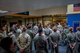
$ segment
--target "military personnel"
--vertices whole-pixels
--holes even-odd
[[[63,31],[63,27],[59,22],[57,26],[59,28],[57,29],[61,32],[60,33]]]
[[[49,36],[52,32],[52,31],[47,24],[46,26],[45,24],[45,28],[43,30],[45,35],[46,35],[48,42],[48,49],[50,49],[50,43]]]
[[[62,34],[63,46],[67,45],[67,35],[69,32],[68,27],[66,25],[63,30]]]
[[[60,38],[60,36],[57,32],[57,28],[53,28],[53,30],[54,32],[50,34],[50,38],[49,36],[51,43],[51,53],[59,53],[58,50],[58,45]]]
[[[69,31],[67,26],[65,26],[61,34],[61,45],[64,46],[67,44],[67,39],[66,41],[67,35]]]
[[[76,37],[77,39],[77,48],[79,53],[80,53],[80,27],[77,27]]]
[[[46,25],[44,29],[44,32],[46,36],[49,36],[52,32],[52,30]]]
[[[12,31],[11,30],[8,34],[9,37],[13,39],[12,40],[14,44],[14,48],[12,49],[14,53],[18,52],[17,51],[16,39],[16,38]]]
[[[13,52],[14,44],[12,38],[8,37],[6,37],[2,39],[1,42],[0,47],[1,45],[1,49],[0,53],[15,53]]]
[[[37,24],[34,24],[33,28],[32,32],[33,30],[33,36],[35,36],[38,32],[39,28],[38,28]]]
[[[23,28],[22,33],[18,36],[17,40],[17,44],[20,49],[20,52],[23,53],[29,53],[30,51],[30,44],[31,40],[30,36],[26,33],[26,28]]]
[[[73,33],[73,28],[71,26],[69,29],[69,33],[67,35],[68,46],[67,47],[67,53],[77,53],[76,44],[76,37],[74,31]]]
[[[31,42],[30,45],[31,43],[30,47],[30,51],[32,51],[32,46],[33,34],[31,26],[31,24],[27,24],[27,28],[26,32],[30,35],[31,39]]]
[[[22,31],[20,27],[21,26],[18,26],[16,32],[16,39],[18,37],[21,32],[22,34]]]
[[[30,24],[27,24],[27,28],[26,32],[30,35],[31,39],[33,39],[33,33],[32,28]]]
[[[18,29],[17,24],[13,24],[11,28],[10,27],[10,32],[11,30],[17,39],[18,36]]]
[[[66,35],[69,33],[68,26],[65,26],[64,30],[63,30]]]
[[[36,52],[37,53],[48,53],[47,46],[47,42],[46,37],[43,33],[43,30],[41,29],[39,29],[38,33],[34,38],[34,44]]]

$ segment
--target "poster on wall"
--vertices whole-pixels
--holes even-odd
[[[76,4],[74,4],[73,8],[74,12],[76,12],[80,11],[80,3]]]

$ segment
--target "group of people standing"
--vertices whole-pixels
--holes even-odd
[[[59,46],[65,46],[65,45],[67,46],[66,53],[76,53],[80,52],[80,27],[77,27],[77,32],[73,32],[73,27],[69,27],[67,26],[63,27],[60,23],[51,25],[52,24],[50,24],[43,26],[43,25],[39,23],[40,24],[30,24],[32,23],[28,24],[25,26],[26,25],[13,24],[13,26],[11,27],[9,32],[7,32],[7,25],[5,25],[1,28],[0,29],[0,48],[2,51],[2,53],[17,53],[15,52],[20,51],[20,53],[31,53],[32,49],[32,45],[34,41],[34,43],[35,51],[37,53],[49,53],[48,50],[51,50],[51,53],[59,53]]]

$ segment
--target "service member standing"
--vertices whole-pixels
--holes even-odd
[[[34,24],[32,32],[33,32],[33,37],[37,34],[39,29],[37,25],[38,24]]]
[[[67,47],[67,53],[77,53],[76,44],[76,37],[74,31],[73,33],[73,28],[71,26],[69,29],[69,33],[67,35],[68,46]]]
[[[49,36],[51,43],[51,53],[59,53],[58,50],[58,46],[60,38],[60,36],[57,32],[57,28],[53,28],[53,30],[54,32],[50,34],[50,38]]]
[[[80,27],[77,27],[76,37],[77,39],[77,48],[79,53],[80,53]]]
[[[34,44],[36,52],[37,53],[48,53],[47,46],[47,41],[45,35],[43,34],[43,30],[41,29],[39,29],[38,33],[34,38]]]
[[[26,28],[27,26],[27,29],[26,34],[27,32],[30,36],[31,38],[30,49],[31,53],[32,51],[32,46],[33,34],[31,26],[31,24],[27,24]]]
[[[43,28],[44,33],[46,36],[48,43],[48,49],[50,49],[50,43],[49,36],[52,32],[52,29],[48,27],[50,26],[46,25],[45,24],[44,30]]]
[[[31,40],[30,36],[26,33],[26,28],[23,28],[22,33],[18,36],[17,41],[18,47],[20,48],[20,52],[23,53],[29,53],[30,51],[30,44]]]

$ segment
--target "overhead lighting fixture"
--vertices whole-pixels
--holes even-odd
[[[7,13],[9,11],[6,11],[0,10],[0,13]]]

